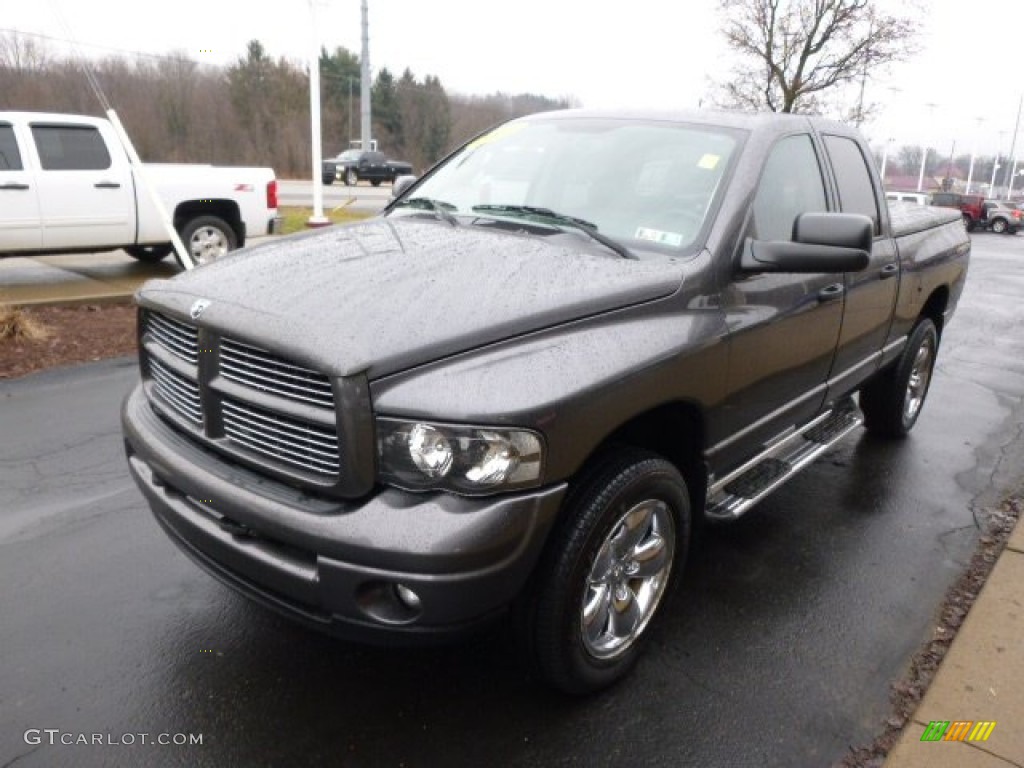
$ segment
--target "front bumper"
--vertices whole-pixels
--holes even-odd
[[[138,386],[123,403],[122,418],[130,471],[164,530],[186,554],[223,582],[254,599],[307,625],[359,640],[385,642],[437,639],[467,633],[500,613],[522,589],[538,557],[566,489],[564,484],[524,493],[473,499],[446,494],[413,494],[393,489],[378,490],[360,501],[330,500],[310,495],[233,464],[182,436],[155,414]],[[398,585],[413,593],[417,599],[411,607]]]

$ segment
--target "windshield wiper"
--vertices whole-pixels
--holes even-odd
[[[422,208],[433,211],[439,219],[444,221],[455,227],[459,226],[459,222],[451,212],[453,210],[457,210],[456,206],[446,202],[426,197],[415,197],[403,200],[397,202],[394,207],[396,208],[405,206],[417,208]]]
[[[599,232],[597,226],[593,223],[580,218],[558,213],[548,208],[523,205],[483,204],[473,206],[472,211],[477,212],[522,215],[535,218],[551,224],[571,227],[586,234],[595,241],[605,246],[627,260],[638,258],[623,244]]]

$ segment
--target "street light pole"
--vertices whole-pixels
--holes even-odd
[[[972,149],[970,161],[968,177],[966,185],[965,194],[970,194],[976,156],[978,139],[976,134]],[[976,120],[978,124],[979,133],[983,120],[979,116]]]
[[[893,137],[886,140],[883,149],[883,153],[880,171],[880,176],[882,183],[884,189],[885,186],[887,160],[890,146],[894,141]]]
[[[1018,109],[1010,150],[1007,159],[1016,158],[1016,144],[1021,116],[1021,109],[1024,104],[1024,95],[1022,95],[1019,100]],[[1012,185],[1012,174],[1007,184],[1007,186]]]
[[[371,141],[371,104],[370,81],[368,14],[367,0],[362,0],[361,6],[362,18],[362,50],[361,73],[361,146],[364,151],[370,150],[372,146]]]
[[[995,183],[997,171],[1001,166],[999,162],[1000,156],[998,151],[996,157],[993,163],[993,167],[992,176],[990,183],[989,192],[989,197],[994,197],[995,195],[994,191],[995,187]]]
[[[1008,188],[1006,196],[1006,200],[1010,200],[1012,197],[1013,185],[1014,179],[1017,174],[1017,159],[1015,158],[1012,165],[1012,170],[1010,175]]]
[[[330,222],[323,214],[321,117],[318,34],[315,4],[318,0],[309,0],[311,27],[309,70],[310,70],[310,91],[312,179],[313,212],[306,224],[310,227],[324,226]]]
[[[353,82],[353,78],[350,74],[348,78],[348,136],[349,142],[351,142],[353,131],[353,92],[352,88]]]
[[[928,148],[926,144],[922,144],[922,159],[917,190],[919,192],[923,192],[923,185],[928,153]],[[925,105],[929,107],[932,118],[929,122],[930,125],[934,125],[934,111],[937,105],[934,103],[930,103]]]
[[[928,147],[925,145],[922,146],[922,158],[917,189],[918,193],[923,191],[923,183],[926,163],[928,152]]]

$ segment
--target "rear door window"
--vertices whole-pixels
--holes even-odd
[[[65,171],[70,170],[104,170],[111,167],[111,159],[99,130],[92,126],[74,126],[37,124],[32,126],[32,132],[40,160],[41,167],[45,170]]]
[[[826,147],[834,168],[840,199],[841,210],[846,213],[855,213],[867,216],[873,221],[875,234],[880,232],[878,207],[874,189],[866,159],[857,142],[847,137],[825,135]]]

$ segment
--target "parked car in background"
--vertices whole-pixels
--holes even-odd
[[[1009,201],[995,200],[986,200],[983,205],[983,210],[985,217],[986,226],[996,233],[1015,234],[1024,224],[1024,215],[1018,204]]]
[[[984,209],[985,198],[981,195],[968,195],[952,192],[937,192],[932,195],[931,205],[942,207],[953,208],[960,210],[965,228],[970,232],[980,225],[984,227],[986,219]]]
[[[397,177],[412,174],[412,165],[402,161],[389,160],[382,152],[369,150],[349,149],[323,163],[322,182],[327,185],[333,184],[335,180],[340,180],[348,186],[354,186],[360,181],[368,181],[374,186],[378,186],[383,182],[393,183]]]
[[[898,202],[904,202],[921,205],[927,205],[931,203],[931,196],[925,193],[911,192],[904,192],[890,191],[885,194],[887,201]]]
[[[15,254],[107,251],[120,248],[145,263],[161,260],[173,250],[167,232],[112,125],[106,119],[77,115],[27,112],[0,112],[0,257]],[[247,237],[269,234],[279,229],[277,183],[273,169],[146,163],[144,176],[152,183],[194,263],[208,261],[244,244]]]

